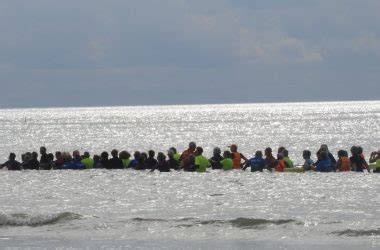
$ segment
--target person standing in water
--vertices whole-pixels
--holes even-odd
[[[375,170],[374,168],[373,172],[378,173],[380,173],[380,149],[376,152],[372,152],[370,156],[369,163],[375,163]]]
[[[179,159],[181,163],[182,168],[187,168],[187,165],[189,165],[189,156],[195,156],[196,144],[195,142],[190,142],[189,145],[188,149],[185,150],[181,155]]]
[[[119,158],[119,154],[118,150],[114,149],[111,151],[111,155],[112,157],[113,158],[109,159],[109,164],[111,169],[123,169],[124,167],[122,160]]]
[[[223,156],[223,160],[220,162],[223,170],[225,171],[232,170],[233,168],[233,160],[231,159],[232,155],[231,157],[231,152],[227,150],[225,152],[224,150]]]
[[[40,163],[39,161],[40,167],[38,167],[42,170],[50,170],[52,167],[52,162],[49,156],[48,156],[46,147],[42,146],[41,148],[40,146]]]
[[[263,156],[262,151],[256,151],[255,153],[255,157],[249,159],[243,169],[244,171],[249,167],[251,168],[251,172],[256,172],[258,171],[263,172],[263,168],[264,169],[266,164],[264,158],[263,160]]]
[[[219,147],[215,147],[213,151],[213,158],[212,156],[209,160],[211,164],[213,170],[214,169],[222,169],[222,165],[221,162],[223,159],[222,155],[221,154],[221,149]]]
[[[166,162],[166,157],[164,153],[160,152],[157,155],[157,163],[152,167],[151,172],[155,171],[157,169],[161,172],[170,172],[170,167],[167,161]]]
[[[21,163],[17,161],[16,160],[16,155],[14,153],[10,153],[8,159],[5,163],[0,165],[0,168],[7,167],[8,170],[10,171],[14,171],[21,170]]]
[[[272,150],[269,146],[268,148],[266,148],[264,152],[266,157],[265,159],[266,167],[269,171],[271,171],[277,166],[278,162],[274,156],[272,154]]]
[[[87,168],[85,169],[90,169],[94,167],[94,160],[90,157],[90,153],[88,152],[84,152],[84,154],[82,158],[81,163]]]
[[[242,167],[248,160],[243,154],[237,151],[238,148],[236,144],[232,144],[230,147],[231,155],[232,153],[233,167],[235,169],[242,169]],[[244,162],[241,161],[244,160]]]
[[[303,153],[303,157],[305,161],[303,165],[304,172],[305,171],[309,171],[314,169],[314,162],[311,158],[311,152],[308,150],[304,150]]]
[[[156,166],[158,162],[155,158],[155,152],[153,150],[149,150],[148,153],[148,157],[145,161],[146,170],[147,169],[155,169]],[[165,157],[166,159],[166,156]]]
[[[198,147],[196,148],[195,157],[195,164],[197,172],[206,172],[206,169],[210,167],[211,167],[211,165],[208,159],[202,155],[203,153],[203,149],[202,147]]]
[[[341,172],[351,171],[350,164],[350,160],[349,160],[347,151],[343,150],[339,150],[338,153],[338,158],[339,158],[337,162],[337,169],[340,173]]]

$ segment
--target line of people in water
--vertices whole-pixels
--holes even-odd
[[[114,169],[123,169],[148,170],[153,171],[168,172],[172,170],[181,170],[191,172],[204,172],[209,168],[214,169],[233,170],[231,169],[244,170],[248,168],[253,172],[266,170],[280,172],[295,168],[293,161],[289,157],[289,151],[284,147],[279,147],[277,153],[276,157],[273,156],[272,149],[268,147],[263,151],[256,151],[254,156],[249,159],[239,152],[236,144],[231,145],[229,150],[222,152],[219,147],[214,148],[212,157],[208,158],[204,156],[202,147],[197,147],[195,142],[190,142],[188,148],[180,155],[174,147],[170,148],[166,154],[160,152],[156,155],[152,149],[148,153],[136,151],[131,159],[131,154],[126,151],[119,151],[115,149],[111,151],[111,158],[107,151],[91,157],[89,152],[85,152],[82,156],[79,151],[75,150],[72,154],[64,152],[47,153],[46,147],[41,147],[39,160],[37,152],[28,152],[22,155],[22,162],[17,162],[15,153],[10,153],[8,161],[0,165],[0,168],[6,168],[9,170],[40,170],[63,169],[89,169],[93,168]],[[316,153],[317,159],[315,163],[311,158],[311,153],[308,149],[303,151],[304,164],[300,170],[305,171],[332,172],[357,171],[355,172],[371,171],[369,166],[363,154],[363,149],[359,146],[352,146],[350,158],[346,150],[339,150],[337,154],[338,158],[337,161],[324,143]],[[380,149],[376,152],[372,152],[368,162],[375,164],[373,172],[380,172]]]

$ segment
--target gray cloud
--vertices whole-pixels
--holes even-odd
[[[371,0],[357,1],[306,1],[286,0],[282,1],[246,0],[145,0],[113,0],[105,1],[95,0],[67,1],[45,0],[4,0],[0,7],[0,86],[5,94],[0,100],[0,107],[33,106],[73,106],[196,103],[275,101],[378,99],[378,91],[362,91],[376,88],[380,74],[377,69],[380,62],[380,2]]]

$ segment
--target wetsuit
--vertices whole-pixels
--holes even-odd
[[[155,164],[155,168],[159,170],[161,172],[170,172],[170,168],[169,164],[165,161],[160,161],[159,163],[158,161],[156,166]]]
[[[202,155],[199,155],[195,157],[195,164],[197,168],[197,172],[206,172],[206,169],[211,166],[211,165],[208,159]]]
[[[109,159],[108,161],[108,159],[100,159],[96,166],[96,168],[103,168],[110,169]]]
[[[21,170],[21,163],[15,160],[9,160],[3,164],[2,163],[2,167],[7,167],[8,169],[8,170],[12,171]]]
[[[349,171],[351,171],[350,165],[350,161],[348,157],[342,157],[338,160],[337,165],[337,167],[340,172]]]
[[[81,160],[81,163],[85,165],[86,169],[90,169],[94,167],[94,160],[92,158],[88,157],[89,158],[85,158]]]
[[[365,160],[359,155],[354,155],[349,158],[351,165],[353,166],[352,171],[361,172],[363,172],[364,169],[366,164]]]
[[[223,160],[223,157],[220,155],[214,155],[213,157],[209,159],[210,163],[211,163],[212,169],[222,169],[223,165],[222,167],[221,161]]]
[[[23,163],[22,165],[23,169],[34,170],[39,170],[39,161],[35,159],[32,159],[28,161]]]
[[[151,157],[149,157],[145,160],[144,164],[145,162],[146,169],[154,169],[156,165],[158,162],[155,158]]]
[[[225,158],[221,161],[220,162],[221,166],[222,164],[222,169],[226,171],[228,170],[232,170],[233,168],[233,160],[230,158]]]
[[[62,169],[70,169],[74,170],[85,169],[85,165],[83,164],[79,161],[74,159],[75,160],[65,161],[63,166]]]
[[[291,161],[289,157],[284,157],[284,159],[285,163],[288,168],[293,168],[294,166],[292,159]]]
[[[314,163],[312,159],[305,159],[305,161],[303,165],[303,169],[306,171],[308,171],[312,170],[312,168],[314,165]]]
[[[107,168],[112,169],[123,169],[124,167],[123,163],[121,159],[117,157],[112,157],[114,158],[109,159],[109,167]]]
[[[48,154],[41,154],[40,163],[40,169],[43,170],[50,170],[52,166],[51,167],[51,162],[49,158]]]
[[[255,157],[250,159],[246,165],[243,169],[244,170],[249,167],[251,167],[251,172],[255,172],[258,171],[263,172],[263,168],[264,169],[266,164],[265,160],[261,157],[257,157],[257,156]]]
[[[320,160],[316,166],[316,169],[314,169],[318,172],[331,172],[332,170],[331,164],[331,160],[328,158],[327,159],[321,160]]]
[[[169,165],[170,169],[178,170],[180,169],[179,166],[180,166],[178,161],[177,160],[173,158],[169,158],[167,161],[168,165]]]
[[[267,165],[268,170],[271,170],[277,166],[277,159],[274,158],[273,155],[268,155],[265,159],[266,167]]]
[[[122,161],[124,168],[129,168],[130,166],[131,160],[129,159],[122,159]]]

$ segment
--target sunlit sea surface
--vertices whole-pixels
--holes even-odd
[[[144,248],[280,249],[380,249],[380,174],[364,173],[256,173],[237,171],[212,171],[203,174],[178,172],[164,173],[127,170],[89,170],[85,171],[26,171],[16,172],[0,171],[0,248],[101,248],[105,249]],[[368,161],[369,153],[380,148],[380,101],[365,102],[303,103],[131,107],[30,109],[0,110],[0,159],[5,161],[9,152],[15,152],[19,158],[22,152],[37,150],[43,144],[51,152],[80,150],[98,154],[104,150],[119,149],[164,152],[172,145],[183,151],[191,140],[205,148],[205,155],[210,156],[213,147],[218,146],[223,150],[233,143],[238,144],[239,150],[248,157],[253,155],[255,151],[269,146],[275,149],[279,146],[285,146],[296,164],[302,164],[302,150],[309,149],[315,154],[321,143],[327,143],[334,156],[339,149],[348,149],[353,145],[362,145]]]

